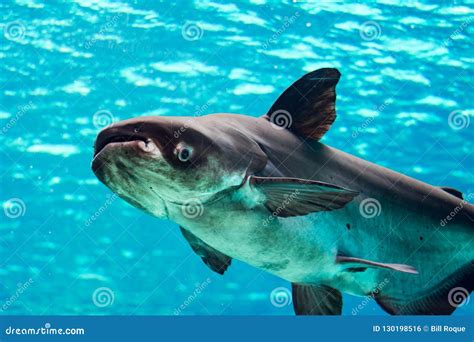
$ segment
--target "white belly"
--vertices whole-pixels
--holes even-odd
[[[273,217],[265,208],[242,211],[242,207],[236,206],[231,203],[220,202],[209,206],[203,206],[202,215],[197,218],[187,218],[182,216],[180,208],[170,209],[170,217],[205,242],[228,256],[242,261],[292,282],[308,282],[317,283],[323,280],[328,280],[335,276],[338,268],[335,264],[335,258],[337,251],[337,238],[328,227],[318,227],[318,218],[314,215],[286,218]]]

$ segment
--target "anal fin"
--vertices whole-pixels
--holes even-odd
[[[375,296],[377,303],[388,313],[394,315],[449,315],[458,307],[462,305],[469,295],[474,289],[474,261],[471,261],[451,275],[447,277],[426,292],[421,292],[416,294],[411,298],[394,298],[389,296],[385,296],[383,292]]]
[[[292,291],[294,311],[298,315],[340,315],[342,310],[342,294],[337,290],[328,286],[322,285],[304,285],[292,283]]]

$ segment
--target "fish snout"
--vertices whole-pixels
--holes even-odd
[[[98,154],[108,145],[114,143],[127,142],[131,142],[135,141],[144,143],[141,145],[147,145],[151,141],[150,137],[146,135],[146,133],[140,130],[138,126],[136,127],[133,125],[117,126],[113,125],[103,129],[98,135],[95,142],[94,147],[94,157]]]
[[[161,154],[158,144],[139,124],[125,122],[111,125],[105,128],[98,134],[94,144],[94,155],[92,163],[92,170],[97,174],[96,170],[101,167],[104,163],[112,162],[120,156],[131,161],[151,157],[155,158]]]

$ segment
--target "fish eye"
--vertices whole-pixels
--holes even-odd
[[[192,152],[192,148],[187,146],[179,146],[177,150],[177,155],[178,159],[182,162],[186,162],[190,159]]]

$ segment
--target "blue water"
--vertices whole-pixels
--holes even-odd
[[[211,272],[191,251],[174,223],[150,217],[117,198],[96,179],[90,169],[93,140],[100,129],[110,122],[143,115],[200,115],[217,112],[232,112],[258,116],[266,112],[278,95],[291,83],[305,73],[321,67],[337,67],[343,75],[338,86],[337,120],[324,139],[325,143],[432,184],[452,186],[466,193],[473,193],[474,108],[472,94],[472,22],[474,6],[460,4],[449,6],[408,0],[404,6],[388,0],[379,5],[322,3],[267,4],[265,0],[225,4],[203,1],[174,3],[170,1],[118,2],[80,0],[73,3],[18,0],[0,2],[0,163],[1,181],[0,198],[5,209],[0,222],[0,309],[3,314],[203,314],[230,315],[261,314],[278,315],[293,314],[287,298],[273,305],[269,295],[278,287],[289,287],[288,283],[235,260],[224,277]],[[371,301],[345,295],[344,314],[351,315],[358,304],[363,306],[356,314],[378,314],[382,311]],[[457,309],[456,314],[473,313],[472,302]]]

